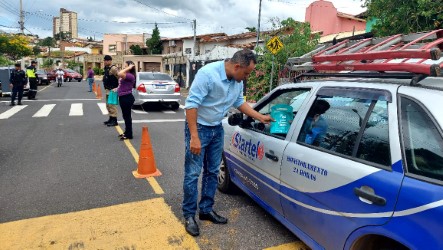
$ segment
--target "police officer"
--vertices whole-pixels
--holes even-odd
[[[106,105],[109,115],[109,120],[103,123],[109,127],[118,125],[117,120],[117,116],[118,112],[117,105],[109,105],[107,102],[109,94],[111,90],[118,87],[118,71],[116,66],[112,64],[112,57],[108,55],[107,54],[104,58],[104,66],[105,64],[104,71],[103,84],[105,89],[106,95]]]
[[[31,64],[31,66],[27,67],[26,72],[26,74],[29,80],[30,86],[30,88],[28,94],[28,99],[31,99],[36,100],[35,95],[36,97],[37,91],[37,87],[36,68],[36,61],[32,61]]]
[[[22,105],[21,100],[22,100],[24,85],[27,83],[26,74],[21,68],[21,64],[17,63],[16,65],[15,63],[15,69],[11,71],[10,78],[10,86],[12,89],[11,99],[11,103],[10,106],[14,106],[15,104],[15,100],[18,93],[18,105]]]

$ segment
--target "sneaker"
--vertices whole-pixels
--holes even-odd
[[[17,105],[24,105],[20,102],[19,101]]]
[[[15,106],[16,105],[15,102],[11,102],[9,106]]]

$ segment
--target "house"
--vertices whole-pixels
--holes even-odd
[[[151,38],[151,34],[144,33],[142,34],[104,34],[103,41],[103,54],[108,55],[127,54],[131,54],[130,49],[131,45],[138,45],[142,48],[146,48],[146,40]]]
[[[311,30],[321,32],[323,36],[332,34],[336,34],[344,32],[361,31],[366,31],[366,20],[357,17],[346,13],[338,12],[333,3],[328,1],[322,0],[317,0],[312,3],[307,7],[305,17],[305,21],[310,23]]]

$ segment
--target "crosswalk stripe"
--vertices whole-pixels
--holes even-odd
[[[21,106],[17,106],[13,107],[10,109],[6,111],[1,114],[0,115],[0,119],[7,119],[9,118],[23,109],[27,107],[27,105],[23,105]]]
[[[132,109],[133,113],[140,114],[148,114],[148,112],[140,110],[133,110]]]
[[[43,106],[38,112],[33,115],[33,117],[47,117],[56,105],[57,104],[47,104]]]
[[[173,111],[162,111],[163,113],[168,114],[174,114],[177,112]]]
[[[103,115],[108,115],[108,112],[106,107],[106,103],[97,103]]]
[[[83,116],[83,104],[81,103],[74,103],[70,105],[72,106],[71,107],[70,111],[69,116]]]

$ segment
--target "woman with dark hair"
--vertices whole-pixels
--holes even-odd
[[[131,61],[126,61],[124,67],[118,74],[120,81],[119,85],[117,89],[118,94],[119,98],[119,104],[121,108],[125,125],[125,132],[119,136],[120,140],[133,139],[132,122],[131,111],[133,104],[135,100],[133,95],[132,90],[135,85],[136,73],[135,64]]]

